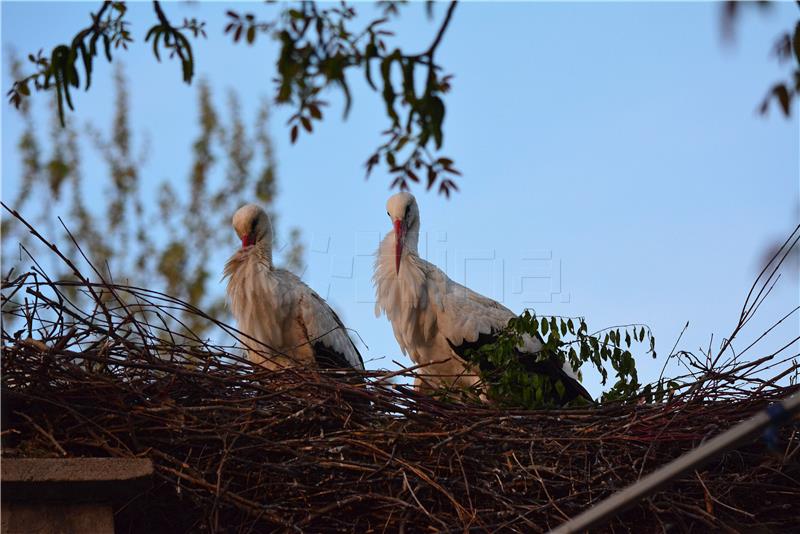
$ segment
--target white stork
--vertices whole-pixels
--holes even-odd
[[[406,191],[390,196],[387,202],[387,213],[393,225],[393,231],[384,238],[378,250],[373,278],[376,291],[376,316],[385,313],[391,323],[402,352],[410,357],[415,364],[422,365],[415,385],[422,391],[429,391],[441,385],[473,386],[479,379],[474,368],[465,361],[466,351],[490,342],[515,314],[499,303],[475,292],[453,281],[434,265],[421,258],[418,254],[420,215],[415,197]],[[561,365],[554,361],[535,362],[531,356],[541,350],[541,341],[526,335],[522,346],[518,347],[518,356],[527,369],[561,380],[566,390],[563,403],[577,396],[592,399],[579,382],[568,364]]]
[[[272,227],[268,214],[257,205],[249,204],[240,208],[233,216],[233,226],[243,245],[227,262],[223,274],[228,278],[227,291],[231,309],[241,331],[259,342],[244,340],[249,347],[248,358],[255,363],[271,368],[315,364],[321,367],[364,369],[363,360],[338,317],[323,299],[291,272],[274,267],[272,259]]]

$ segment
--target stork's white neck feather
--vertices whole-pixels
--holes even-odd
[[[385,313],[391,323],[402,352],[406,354],[421,343],[426,343],[433,337],[436,315],[431,313],[423,313],[429,306],[428,298],[427,273],[431,267],[428,262],[419,257],[417,250],[419,230],[418,222],[409,229],[401,258],[399,272],[396,267],[395,248],[396,239],[394,232],[388,233],[382,241],[377,252],[373,281],[376,292],[375,315]]]
[[[253,252],[251,253],[258,257],[259,260],[266,265],[268,269],[272,269],[274,267],[273,263],[272,248],[272,237],[270,233],[269,239],[263,239],[252,246]]]

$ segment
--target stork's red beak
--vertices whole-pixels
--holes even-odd
[[[393,224],[394,228],[396,244],[396,274],[399,274],[400,263],[401,259],[405,236],[405,223],[401,220],[395,220]]]
[[[245,234],[242,238],[242,248],[246,248],[247,247],[255,244],[255,238],[253,234]]]

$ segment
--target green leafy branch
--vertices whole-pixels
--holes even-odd
[[[109,63],[112,59],[111,49],[121,47],[127,50],[127,44],[132,41],[127,22],[123,20],[126,10],[124,2],[115,2],[105,1],[97,14],[90,13],[92,24],[75,35],[70,45],[61,44],[54,47],[49,58],[44,57],[41,49],[36,56],[32,54],[27,57],[37,68],[34,73],[14,82],[7,94],[12,105],[19,109],[23,98],[31,95],[30,84],[38,91],[47,90],[55,86],[59,119],[64,126],[64,104],[68,106],[70,110],[74,110],[70,88],[79,88],[80,82],[77,65],[80,58],[84,69],[86,83],[85,90],[90,88],[93,62],[98,53],[98,42],[102,46]]]
[[[794,99],[800,97],[800,18],[798,18],[793,29],[783,33],[776,39],[772,51],[779,63],[793,62],[793,68],[788,80],[775,83],[764,98],[758,108],[759,112],[763,115],[768,113],[771,102],[775,100],[786,119],[791,116],[791,110]],[[768,1],[750,2],[742,2],[734,0],[728,0],[722,6],[723,20],[723,36],[730,38],[733,34],[734,24],[742,9],[757,9],[761,11],[768,11],[774,3]],[[800,9],[800,0],[796,4]]]
[[[791,107],[793,99],[800,95],[800,21],[798,21],[792,33],[784,33],[777,40],[773,49],[775,55],[781,63],[788,62],[794,60],[795,67],[791,75],[793,79],[783,82],[775,83],[760,105],[759,110],[761,114],[766,114],[772,99],[777,100],[785,117],[791,117]]]
[[[323,120],[322,108],[328,103],[320,99],[321,91],[336,86],[344,96],[344,117],[348,115],[352,102],[349,73],[355,70],[361,70],[369,86],[382,95],[390,125],[383,133],[389,138],[366,161],[367,177],[382,159],[394,178],[391,186],[407,190],[411,182],[421,183],[420,175],[424,176],[428,190],[438,182],[439,192],[447,196],[458,187],[449,176],[460,175],[450,158],[432,155],[431,149],[440,150],[443,143],[442,127],[446,109],[442,97],[449,89],[452,76],[440,74],[441,68],[435,63],[435,55],[453,15],[457,2],[450,2],[444,18],[431,45],[422,53],[409,55],[396,48],[390,51],[385,39],[394,34],[384,26],[398,10],[397,2],[383,3],[383,16],[368,23],[362,30],[351,28],[357,15],[355,8],[344,3],[339,6],[321,9],[315,2],[305,1],[296,8],[285,9],[275,22],[258,21],[252,13],[244,14],[228,11],[229,22],[224,30],[237,42],[243,39],[249,44],[254,44],[259,34],[266,33],[279,41],[281,47],[277,65],[277,102],[295,105],[297,110],[289,119],[291,142],[296,142],[301,131],[313,132],[314,122]],[[416,78],[421,72],[422,88],[417,87]]]
[[[636,344],[644,344],[647,348],[646,353],[656,357],[655,338],[648,326],[636,324],[613,327],[590,333],[584,318],[560,317],[539,317],[526,310],[521,316],[510,319],[506,329],[499,333],[492,342],[468,352],[469,359],[479,367],[490,398],[505,405],[536,409],[553,406],[554,399],[564,399],[566,387],[561,380],[553,381],[550,377],[530,370],[538,363],[550,363],[559,369],[566,361],[576,371],[588,363],[601,374],[603,386],[607,383],[609,376],[608,364],[615,371],[616,380],[612,387],[603,393],[600,401],[625,400],[641,394],[649,395],[650,400],[662,400],[668,388],[668,383],[647,387],[647,391],[641,391],[635,361],[631,349]],[[527,335],[542,342],[542,349],[534,355],[520,352]],[[576,398],[571,404],[580,404],[584,399]]]
[[[55,87],[59,120],[63,128],[65,123],[64,108],[74,109],[70,88],[80,88],[79,70],[82,66],[86,82],[84,90],[89,91],[94,61],[100,45],[107,60],[112,63],[112,49],[126,49],[133,40],[128,22],[124,20],[127,10],[125,2],[104,1],[97,14],[90,13],[92,24],[76,34],[70,44],[61,44],[54,47],[49,57],[45,57],[42,51],[28,56],[29,61],[37,67],[34,73],[15,81],[8,93],[9,101],[18,110],[24,98],[31,96],[31,84],[36,91],[45,91]],[[184,32],[191,33],[194,37],[205,36],[204,24],[194,19],[184,21],[182,26],[176,27],[171,24],[161,8],[159,1],[152,3],[159,22],[148,31],[145,41],[153,39],[153,53],[160,62],[159,45],[170,51],[170,58],[176,55],[181,59],[184,82],[190,83],[194,73],[194,63],[191,46]]]
[[[366,176],[370,175],[377,164],[384,161],[392,178],[392,187],[408,189],[411,183],[424,183],[429,191],[438,183],[438,191],[447,196],[458,189],[453,178],[460,175],[451,158],[436,153],[443,147],[444,95],[449,91],[452,76],[443,73],[436,61],[436,54],[458,3],[454,0],[447,5],[447,10],[431,44],[420,54],[407,54],[398,48],[390,49],[385,40],[394,34],[385,28],[388,21],[399,13],[401,2],[391,1],[376,4],[382,11],[379,17],[355,29],[357,14],[355,8],[345,3],[330,6],[312,1],[304,1],[292,7],[281,7],[274,20],[260,21],[251,13],[227,12],[228,20],[223,31],[235,41],[254,45],[260,35],[265,34],[279,42],[280,51],[277,63],[277,102],[297,107],[289,120],[289,136],[294,144],[302,131],[313,132],[315,122],[323,120],[325,103],[321,98],[322,90],[338,87],[344,97],[344,115],[346,119],[352,105],[351,84],[353,71],[362,72],[369,86],[382,95],[390,125],[383,133],[387,138],[366,161]],[[88,91],[98,44],[104,47],[107,60],[112,61],[111,48],[126,47],[133,40],[125,19],[126,3],[105,1],[96,15],[91,13],[92,24],[77,34],[70,44],[56,46],[48,59],[40,54],[28,57],[36,67],[36,72],[15,82],[8,94],[10,102],[17,108],[31,93],[31,83],[36,90],[56,89],[60,123],[64,126],[64,106],[74,110],[70,89],[79,87],[79,69],[83,69]],[[182,27],[171,24],[158,0],[153,5],[157,21],[146,33],[144,41],[151,44],[154,56],[159,62],[165,50],[181,63],[183,81],[190,84],[195,72],[195,60],[189,38],[206,37],[205,24],[194,19],[184,21]],[[433,2],[426,2],[428,15],[433,16]]]
[[[383,156],[395,178],[391,186],[407,190],[409,181],[419,183],[418,173],[423,168],[426,172],[426,188],[431,189],[439,176],[445,174],[460,175],[449,158],[441,157],[435,159],[427,149],[431,139],[437,151],[441,148],[443,140],[442,125],[445,114],[445,106],[441,96],[449,91],[452,75],[445,75],[440,78],[434,56],[455,9],[456,2],[451,2],[441,27],[429,49],[424,53],[414,56],[405,56],[397,49],[382,58],[380,66],[383,84],[382,92],[388,115],[392,120],[391,128],[383,133],[390,138],[367,160],[367,175]],[[398,95],[392,83],[392,67],[396,62],[402,74],[401,102],[407,112],[403,125],[395,109],[395,101]],[[459,189],[451,178],[442,178],[439,184],[439,192],[449,197],[451,191]],[[423,92],[418,94],[415,79],[416,68],[421,66],[426,75]],[[398,162],[398,156],[406,146],[412,147],[402,162]],[[367,68],[368,83],[376,90]]]
[[[204,29],[205,22],[199,22],[195,19],[188,20],[184,19],[183,27],[173,27],[161,8],[159,2],[155,1],[153,6],[160,23],[153,26],[148,32],[145,38],[145,42],[153,38],[152,46],[155,57],[160,63],[159,40],[170,53],[169,57],[172,58],[177,55],[181,62],[184,82],[191,83],[194,72],[194,61],[190,43],[182,30],[191,32],[195,38],[199,36],[206,37]]]

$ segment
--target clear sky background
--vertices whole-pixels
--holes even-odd
[[[592,328],[637,322],[649,323],[658,339],[659,361],[639,360],[641,379],[654,379],[685,322],[691,322],[679,348],[695,351],[715,334],[715,346],[733,327],[767,244],[786,235],[798,221],[798,116],[786,121],[775,107],[765,119],[755,111],[770,86],[788,74],[769,54],[775,38],[798,20],[795,3],[779,3],[768,13],[744,10],[733,43],[722,42],[718,3],[467,3],[459,6],[439,52],[439,61],[456,76],[447,103],[444,153],[453,157],[464,176],[457,182],[462,190],[451,199],[417,190],[422,222],[421,252],[456,279],[518,311],[530,306],[541,314],[584,315]],[[289,110],[275,110],[271,127],[278,157],[279,198],[276,206],[284,224],[301,227],[307,247],[305,280],[328,300],[367,343],[368,368],[393,367],[392,360],[409,364],[400,354],[387,319],[374,317],[371,281],[372,256],[380,236],[391,229],[384,208],[389,180],[381,169],[365,182],[363,165],[387,125],[380,96],[355,79],[353,109],[347,122],[341,121],[341,97],[333,92],[325,123],[292,147],[285,124]],[[196,88],[182,84],[177,62],[156,63],[142,37],[154,19],[150,3],[134,3],[129,11],[136,41],[129,52],[119,54],[131,82],[132,128],[139,142],[146,133],[151,142],[144,187],[164,179],[185,180],[196,130]],[[228,4],[167,4],[166,10],[174,20],[194,16],[207,21],[208,39],[194,43],[198,77],[210,80],[219,108],[225,105],[225,88],[235,87],[241,96],[243,115],[254,117],[260,96],[271,95],[277,46],[262,37],[255,47],[233,45],[222,33]],[[9,89],[8,60],[11,49],[23,55],[70,39],[99,3],[2,2],[3,94]],[[112,67],[98,59],[91,93],[75,97],[77,122],[108,126],[113,105]],[[18,188],[20,163],[14,150],[22,125],[5,99],[2,105],[2,198],[11,199]],[[395,24],[396,42],[413,50],[428,48],[444,10],[439,4],[435,23],[425,19],[423,5],[409,5]],[[744,338],[752,338],[798,303],[797,272],[781,283]],[[796,315],[763,348],[776,347],[798,333]],[[106,169],[86,146],[83,167],[87,180]],[[221,272],[224,260],[239,244],[231,229],[230,251],[222,251],[210,271]],[[47,127],[42,98],[34,98],[43,129]],[[274,9],[258,3],[235,8],[254,11]],[[362,4],[357,7],[370,15],[373,8]],[[591,392],[600,388],[589,378]]]

